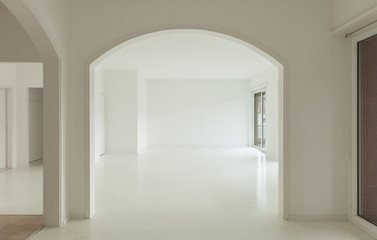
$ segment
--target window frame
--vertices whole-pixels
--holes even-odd
[[[359,111],[359,55],[358,46],[360,42],[376,35],[377,35],[377,25],[376,25],[352,35],[347,42],[349,51],[348,54],[348,67],[347,100],[350,106],[347,110],[348,121],[347,126],[347,145],[349,146],[347,154],[347,184],[348,194],[347,199],[348,205],[347,210],[348,220],[359,228],[371,235],[372,237],[377,238],[377,226],[373,224],[359,215],[359,157],[359,122],[360,120]]]
[[[257,149],[265,153],[266,153],[266,148],[267,138],[265,138],[265,143],[263,147],[259,147],[255,142],[255,103],[254,98],[255,100],[255,94],[261,93],[265,92],[266,96],[266,102],[267,100],[267,84],[263,84],[263,85],[257,87],[250,90],[251,107],[250,108],[250,119],[249,123],[250,127],[249,142],[250,142],[249,146]],[[267,121],[267,111],[266,113],[266,123]],[[261,94],[261,99],[263,95]],[[263,137],[263,132],[262,134],[262,139]]]

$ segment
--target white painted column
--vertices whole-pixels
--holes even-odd
[[[2,168],[6,168],[7,166],[7,118],[6,113],[7,113],[6,109],[7,109],[6,93],[6,89],[2,88],[0,88],[0,169]]]

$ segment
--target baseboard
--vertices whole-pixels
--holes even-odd
[[[351,223],[369,235],[374,239],[377,239],[377,233],[376,226],[368,221],[358,216],[354,216],[350,218],[349,218]]]
[[[289,221],[346,221],[348,220],[347,215],[289,215],[288,218]]]
[[[21,164],[16,164],[11,167],[13,168],[26,168],[30,167],[30,164],[28,163],[25,163]]]
[[[30,240],[45,227],[43,226],[40,227],[29,236],[24,240]]]
[[[38,163],[43,162],[43,158],[39,158],[41,159],[37,159],[35,160],[29,161],[29,165],[37,164]]]
[[[69,219],[69,220],[74,219],[72,220],[77,219],[87,219],[87,215],[83,213],[84,214],[70,214]]]
[[[132,155],[136,155],[139,153],[135,152],[122,152],[118,153],[107,153],[104,155],[100,157],[107,156],[117,156]]]

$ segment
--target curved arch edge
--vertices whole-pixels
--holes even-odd
[[[261,43],[244,35],[226,29],[222,29],[211,27],[200,28],[183,26],[176,27],[162,27],[151,29],[145,29],[138,32],[134,32],[119,39],[105,46],[98,51],[91,57],[87,59],[85,66],[87,66],[85,72],[87,81],[86,82],[89,96],[88,109],[90,109],[87,119],[90,133],[94,130],[91,121],[91,110],[94,106],[93,92],[94,88],[90,81],[94,76],[94,69],[103,59],[120,49],[134,42],[151,37],[163,34],[176,33],[182,32],[187,33],[194,33],[205,34],[226,39],[244,46],[256,52],[269,61],[278,69],[279,83],[278,97],[279,101],[278,111],[279,125],[278,153],[279,177],[278,195],[279,197],[279,216],[286,220],[289,219],[289,178],[288,127],[287,115],[288,109],[288,62],[273,50]],[[88,203],[87,204],[87,218],[93,217],[95,211],[94,206],[94,164],[94,154],[91,150],[92,140],[89,135],[90,142],[88,152],[89,159],[87,161],[87,183],[86,190]]]

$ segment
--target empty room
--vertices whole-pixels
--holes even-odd
[[[101,61],[93,70],[93,132],[95,176],[95,218],[115,218],[126,228],[134,228],[127,236],[150,238],[156,234],[170,238],[174,236],[204,239],[202,235],[219,238],[228,234],[226,230],[210,236],[210,229],[221,229],[230,224],[246,231],[249,221],[256,221],[255,216],[265,215],[278,218],[278,140],[279,136],[278,121],[278,68],[250,46],[233,39],[208,32],[187,30],[164,32],[127,43]],[[138,227],[148,224],[152,229],[144,234]],[[191,231],[196,225],[200,225],[198,231]],[[164,226],[174,226],[174,232]],[[249,235],[241,233],[240,237]]]

